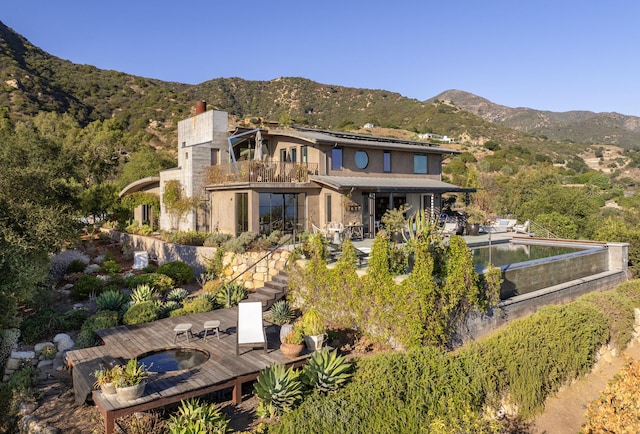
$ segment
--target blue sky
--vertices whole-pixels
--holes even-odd
[[[387,1],[284,0],[235,2],[222,0],[157,1],[26,0],[8,2],[1,9],[0,20],[47,53],[74,62],[167,81],[196,84],[220,77],[238,77],[249,80],[270,80],[280,77],[304,77],[320,83],[351,87],[389,90],[422,101],[449,89],[462,89],[503,105],[555,111],[582,110],[640,115],[640,1],[511,0]]]

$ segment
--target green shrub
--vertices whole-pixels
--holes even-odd
[[[157,269],[157,273],[166,275],[172,278],[174,283],[179,285],[182,284],[187,284],[193,282],[194,278],[194,272],[192,268],[187,264],[181,261],[173,261],[160,265]]]
[[[76,281],[74,285],[71,289],[71,298],[76,301],[87,300],[91,294],[98,296],[102,291],[104,284],[103,280],[93,275],[83,275]]]
[[[118,325],[118,313],[113,311],[102,311],[90,316],[83,324],[79,334],[76,340],[76,345],[81,348],[89,347],[98,345],[96,330],[114,327]]]
[[[182,310],[183,310],[185,314],[191,314],[211,311],[215,308],[208,299],[204,297],[196,297],[184,301]]]
[[[96,300],[96,305],[98,310],[119,311],[120,307],[125,303],[126,299],[125,295],[118,290],[106,290],[99,295]]]
[[[184,309],[182,308],[176,308],[178,309],[171,310],[169,313],[169,317],[171,318],[178,317],[186,315],[186,313]]]
[[[320,351],[314,352],[307,364],[303,367],[302,378],[303,382],[312,388],[320,392],[326,393],[334,391],[344,386],[350,380],[352,376],[351,372],[352,364],[346,361],[344,356],[339,356],[336,349],[331,352],[325,347]]]
[[[229,421],[223,412],[212,403],[203,403],[196,399],[190,399],[181,402],[177,414],[171,416],[167,426],[169,433],[174,434],[203,434],[207,433],[218,434],[229,432]]]
[[[66,332],[73,330],[78,330],[89,315],[88,309],[74,309],[62,315],[50,308],[47,308],[26,319],[21,324],[21,337],[24,342],[28,344],[34,344],[40,342],[44,339],[52,337],[57,333]]]
[[[121,273],[122,270],[120,265],[114,260],[105,260],[101,268],[102,272],[112,275]]]
[[[158,315],[160,318],[164,318],[168,316],[170,316],[171,312],[175,311],[177,309],[181,309],[181,306],[179,302],[171,300],[169,300],[159,305]]]
[[[193,231],[176,231],[174,232],[165,232],[162,234],[162,238],[165,242],[184,245],[202,246],[205,240],[209,237],[208,233]]]
[[[131,305],[124,315],[123,320],[124,324],[131,325],[140,324],[155,321],[158,317],[159,310],[158,305],[155,301],[144,301]]]
[[[225,282],[217,291],[215,295],[217,305],[225,308],[229,308],[237,305],[241,301],[247,298],[248,294],[247,290],[242,284],[235,282]]]
[[[87,262],[86,264],[83,260],[76,259],[71,262],[67,268],[66,273],[79,273],[84,272],[87,266]]]
[[[157,293],[164,294],[171,290],[174,287],[174,283],[172,278],[166,275],[157,273],[151,273],[147,274],[133,275],[124,279],[129,288],[136,288],[137,286],[145,284],[157,290]]]
[[[209,247],[219,247],[223,246],[226,242],[232,238],[231,234],[217,232],[208,236],[207,237],[202,245]]]
[[[256,395],[260,401],[260,412],[262,415],[275,416],[280,415],[295,408],[302,400],[303,395],[302,390],[302,384],[299,379],[298,373],[291,368],[287,369],[282,365],[275,364],[261,371],[254,388]]]

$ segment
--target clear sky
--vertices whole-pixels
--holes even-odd
[[[80,64],[87,64],[145,77],[196,85],[218,77],[238,77],[249,80],[270,80],[280,77],[304,77],[323,84],[387,90],[423,101],[449,89],[464,90],[503,105],[555,111],[584,110],[640,115],[640,2],[633,0],[484,0],[341,0],[248,0],[242,1],[220,0],[154,1],[132,0],[25,0],[5,2],[0,9],[0,21],[49,54]]]

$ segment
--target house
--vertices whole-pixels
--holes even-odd
[[[306,128],[229,129],[227,112],[206,109],[205,104],[199,103],[194,116],[178,123],[178,167],[160,172],[159,187],[162,196],[169,181],[179,181],[184,195],[198,200],[195,207],[178,218],[167,211],[161,197],[160,228],[231,233],[235,235],[247,231],[267,233],[277,229],[288,232],[310,230],[312,226],[325,227],[332,221],[356,228],[356,234],[373,236],[385,210],[409,204],[413,210],[424,209],[434,219],[438,218],[444,193],[474,191],[443,182],[441,178],[443,159],[459,152],[423,142]]]

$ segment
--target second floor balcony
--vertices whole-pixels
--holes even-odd
[[[318,175],[318,163],[313,163],[271,162],[248,160],[233,163],[219,164],[208,168],[207,173],[207,184],[211,185],[220,184],[245,183],[249,182],[254,183],[266,182],[273,183],[308,182],[309,175]]]

